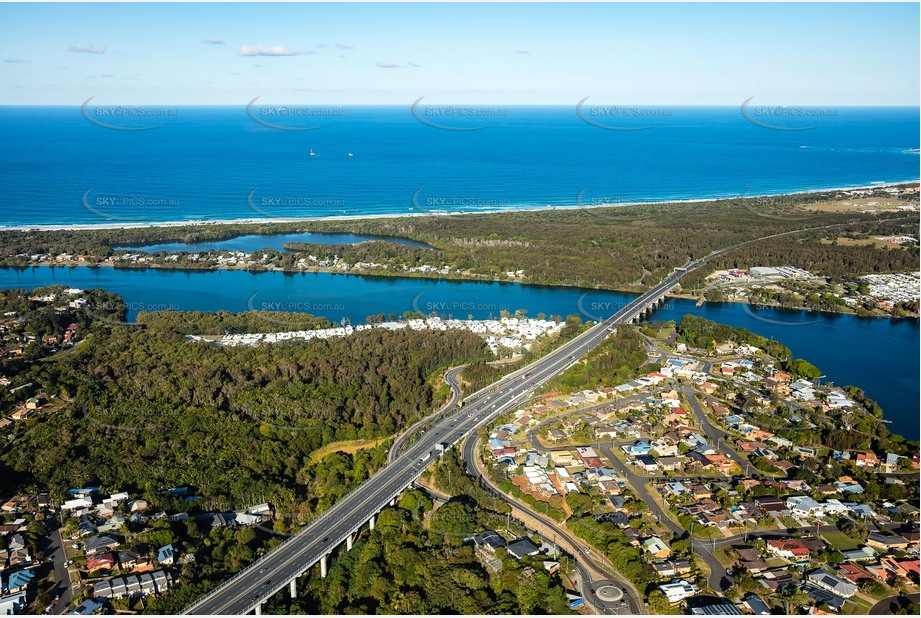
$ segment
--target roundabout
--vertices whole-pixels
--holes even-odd
[[[603,613],[610,614],[626,614],[631,613],[623,590],[615,581],[604,579],[606,580],[597,580],[583,587],[583,595],[587,604],[595,607]]]
[[[621,601],[624,597],[624,593],[622,589],[616,586],[609,584],[605,584],[596,588],[596,598],[605,603],[613,603]]]

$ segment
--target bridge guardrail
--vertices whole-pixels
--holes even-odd
[[[463,399],[465,405],[474,401],[488,391],[523,374],[534,370],[534,365],[549,361],[559,356],[567,354],[570,349],[608,327],[612,323],[628,315],[632,319],[644,304],[644,294],[636,298],[619,311],[610,317],[597,323],[591,328],[552,352],[547,356],[537,360],[532,363],[505,376],[497,382],[483,388]],[[339,502],[316,519],[308,523],[299,531],[251,564],[232,576],[185,608],[182,613],[187,615],[196,607],[216,596],[229,584],[248,574],[253,570],[260,567],[277,553],[284,551],[290,543],[303,537],[311,529],[341,510],[343,502]],[[666,294],[678,284],[676,280],[666,285],[668,278],[646,293],[653,292],[652,297]],[[366,480],[365,483],[375,480],[389,467],[385,465]],[[490,418],[496,415],[498,410],[486,417],[473,428],[477,429]],[[376,508],[375,512],[386,506],[390,498]],[[414,474],[414,479],[410,484],[421,475],[421,471]],[[312,566],[315,562],[304,567],[304,571]],[[518,398],[514,398],[505,405],[511,404]],[[396,461],[408,455],[401,455]],[[265,596],[259,595],[260,602]],[[460,437],[454,444],[460,443]],[[343,538],[336,543],[342,542]]]

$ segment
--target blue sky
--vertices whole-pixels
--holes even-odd
[[[242,104],[257,96],[274,103],[407,104],[424,95],[429,102],[490,104],[573,104],[588,95],[593,103],[695,105],[737,105],[753,95],[758,104],[811,105],[917,105],[919,101],[919,6],[915,3],[819,4],[450,4],[167,4],[0,4],[0,104],[78,105],[92,95],[99,104]]]

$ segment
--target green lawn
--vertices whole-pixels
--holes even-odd
[[[856,596],[850,598],[843,608],[843,613],[849,615],[864,615],[868,614],[869,610],[872,606],[870,602]]]
[[[713,556],[717,559],[719,563],[725,567],[729,567],[735,563],[735,559],[731,558],[728,552],[728,548],[719,548],[712,552]]]
[[[799,527],[800,523],[797,520],[790,516],[784,516],[780,517],[780,521],[788,528]]]
[[[821,535],[830,546],[839,551],[844,551],[858,548],[860,543],[839,531],[821,533]]]

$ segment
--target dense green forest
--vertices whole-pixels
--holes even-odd
[[[14,446],[0,454],[3,492],[31,487],[60,493],[65,488],[90,484],[142,493],[179,485],[193,486],[203,497],[202,508],[236,508],[263,501],[273,502],[286,520],[301,521],[327,506],[384,461],[385,450],[362,451],[349,463],[326,459],[321,467],[310,463],[308,456],[312,450],[333,441],[390,436],[435,404],[430,377],[450,365],[489,354],[480,337],[466,332],[367,331],[345,338],[315,341],[310,344],[228,348],[188,341],[183,334],[161,327],[169,321],[165,317],[152,329],[96,323],[82,344],[51,362],[33,363],[24,379],[40,385],[64,404],[53,412],[26,420]]]
[[[848,233],[848,228],[836,228],[832,230],[761,240],[736,249],[710,261],[705,267],[682,277],[682,286],[689,287],[700,285],[705,277],[714,271],[736,268],[745,269],[757,266],[786,265],[804,269],[838,282],[847,281],[858,275],[918,271],[919,253],[917,245],[894,248],[871,245],[838,244],[834,239],[842,235],[862,239],[874,235],[917,235],[918,218],[905,218],[884,223],[876,222],[870,225],[855,226],[854,232]]]
[[[100,230],[0,231],[0,246],[6,248],[0,265],[26,266],[29,254],[88,254],[87,264],[114,254],[113,247],[162,242],[198,242],[224,239],[246,234],[292,233],[301,231],[369,234],[386,237],[404,237],[428,243],[433,249],[411,247],[378,241],[348,245],[290,244],[291,252],[270,251],[268,261],[250,267],[262,270],[268,267],[295,269],[295,262],[306,253],[324,257],[335,254],[347,263],[368,262],[386,264],[391,268],[368,271],[383,274],[403,273],[402,267],[423,264],[451,267],[450,278],[504,278],[507,271],[523,270],[526,283],[614,289],[638,289],[655,282],[692,257],[701,257],[729,245],[785,231],[857,222],[825,233],[766,240],[721,257],[715,264],[745,266],[776,262],[815,270],[833,276],[910,270],[917,266],[917,248],[890,249],[881,247],[823,244],[819,238],[842,235],[863,236],[876,233],[917,235],[917,214],[889,215],[885,222],[870,214],[820,212],[808,209],[811,203],[847,197],[843,193],[831,191],[780,199],[742,198],[703,202],[500,213],[268,224],[229,224]],[[203,261],[158,264],[170,268],[203,268],[213,264]],[[689,275],[686,285],[694,285],[697,275]]]
[[[417,247],[385,241],[376,240],[352,244],[326,244],[292,243],[286,244],[285,248],[295,253],[290,256],[292,262],[302,256],[295,254],[304,254],[313,255],[321,259],[335,255],[342,257],[351,263],[359,262],[380,263],[396,263],[408,266],[415,266],[423,264],[432,264],[440,262],[442,258],[439,251],[433,248],[427,248]]]
[[[589,352],[587,356],[548,383],[548,390],[567,392],[589,388],[598,388],[604,386],[611,386],[625,382],[637,376],[639,367],[645,363],[647,359],[642,336],[636,328],[622,325],[618,327],[615,333]]]
[[[735,328],[731,326],[715,322],[687,313],[680,321],[677,327],[679,340],[691,346],[703,349],[711,349],[718,343],[733,341],[738,344],[748,344],[759,348],[771,356],[782,361],[790,359],[792,354],[790,350],[781,343],[753,333],[744,328]]]
[[[203,335],[218,335],[242,333],[258,333],[281,332],[297,330],[311,330],[331,327],[332,323],[326,318],[303,313],[268,311],[250,311],[239,313],[224,311],[211,312],[193,311],[158,311],[154,312],[140,311],[137,316],[136,322],[143,325],[150,331]]]
[[[362,534],[351,552],[342,552],[333,559],[326,579],[309,575],[303,583],[304,590],[295,603],[282,594],[273,598],[266,610],[273,613],[336,614],[569,614],[568,603],[560,578],[543,569],[541,556],[529,557],[519,561],[501,549],[496,552],[502,570],[493,574],[476,557],[469,533],[505,524],[505,518],[485,510],[467,496],[454,499],[434,511],[432,502],[418,490],[405,493],[397,506],[382,510],[374,531]]]

